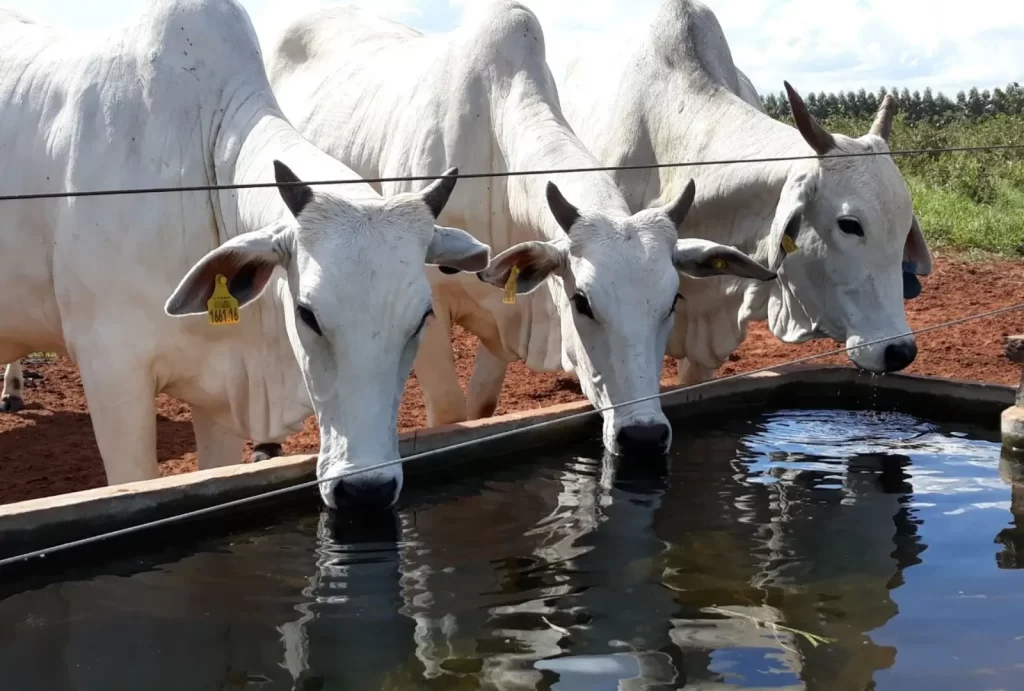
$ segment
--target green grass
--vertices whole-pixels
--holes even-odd
[[[933,247],[970,255],[1024,256],[1024,149],[1015,151],[946,153],[934,155],[898,156],[894,159],[907,180],[922,229]],[[897,115],[890,141],[890,149],[897,150],[1024,144],[1024,116],[999,115],[979,121],[954,120],[942,123],[920,122],[909,124]],[[867,119],[831,118],[822,123],[828,130],[856,136],[866,133],[872,123]]]
[[[919,222],[931,245],[959,250],[974,250],[1006,256],[1021,256],[1024,252],[1024,191],[1002,182],[997,185],[994,199],[988,203],[978,203],[962,192],[952,191],[919,176],[907,176]]]

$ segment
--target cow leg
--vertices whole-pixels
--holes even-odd
[[[426,410],[427,426],[434,426],[466,421],[466,401],[459,384],[451,338],[451,324],[449,315],[435,304],[436,317],[428,322],[414,362],[414,370],[422,390]]]
[[[100,359],[81,352],[77,356],[83,386],[98,447],[104,464],[108,485],[153,479],[160,476],[156,453],[156,396],[155,387],[146,367],[127,362],[123,364],[107,364]]]
[[[23,373],[20,359],[7,363],[4,379],[3,391],[0,397],[0,412],[16,412],[22,409],[24,406],[22,395],[23,389]]]
[[[705,382],[713,378],[715,370],[697,364],[685,358],[677,361],[677,380],[679,385],[685,386],[689,386]]]
[[[492,354],[490,350],[481,341],[477,347],[473,373],[468,386],[468,419],[473,420],[492,416],[497,407],[503,382],[508,368],[508,363]]]
[[[201,409],[193,408],[192,413],[192,422],[197,445],[198,467],[202,470],[233,465],[241,463],[241,456],[245,441],[226,428],[216,423],[211,414]]]

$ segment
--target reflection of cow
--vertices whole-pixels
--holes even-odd
[[[738,425],[728,434],[707,435],[677,446],[670,468],[577,459],[554,468],[514,469],[435,500],[414,494],[395,520],[350,524],[328,513],[248,539],[232,553],[199,553],[128,579],[103,578],[55,585],[0,602],[0,617],[17,623],[27,609],[33,617],[0,633],[5,689],[131,688],[133,680],[181,678],[181,689],[228,688],[240,680],[265,678],[278,688],[410,688],[428,679],[457,688],[532,689],[555,680],[583,679],[597,666],[637,674],[620,688],[721,688],[739,675],[746,686],[768,683],[757,670],[771,669],[773,688],[866,688],[875,670],[891,666],[892,651],[874,644],[867,635],[896,614],[888,589],[900,585],[900,572],[914,563],[920,547],[906,507],[909,490],[903,456],[861,455],[826,472],[778,462],[763,475],[734,437],[751,430]],[[771,623],[837,639],[833,645],[811,647],[803,637]],[[822,486],[844,471],[842,489]]]
[[[452,660],[483,658],[476,678],[496,689],[534,689],[543,677],[532,665],[535,660],[562,654],[563,629],[579,622],[585,614],[563,606],[578,586],[579,561],[589,548],[576,543],[578,537],[592,532],[603,519],[601,505],[604,498],[600,476],[581,460],[582,472],[541,471],[525,482],[489,482],[492,491],[474,495],[418,513],[410,539],[415,546],[445,545],[443,555],[436,549],[405,550],[404,613],[416,619],[418,656],[428,678],[451,674]],[[464,530],[466,515],[472,515],[479,530]]]
[[[284,649],[283,664],[294,680],[293,690],[374,688],[382,670],[406,669],[414,659],[414,623],[394,613],[402,606],[400,594],[400,554],[396,546],[405,530],[399,520],[363,520],[353,523],[325,511],[319,518],[315,555],[316,566],[310,572],[300,600],[293,608],[300,615],[278,627]]]
[[[756,676],[761,666],[773,669],[772,685],[864,688],[876,670],[892,665],[892,650],[874,645],[866,635],[896,614],[888,589],[899,583],[899,571],[914,563],[919,546],[904,503],[910,490],[900,456],[860,456],[852,459],[841,490],[818,488],[823,480],[819,471],[774,471],[772,484],[750,482],[747,465],[719,461],[742,456],[734,437],[717,435],[694,440],[678,448],[671,471],[628,464],[629,477],[609,458],[597,466],[581,459],[560,470],[536,470],[525,483],[510,477],[487,482],[488,489],[407,510],[402,513],[401,612],[412,620],[407,626],[390,623],[395,636],[409,629],[410,641],[388,640],[393,660],[406,659],[388,679],[413,684],[426,678],[490,689],[534,689],[561,674],[582,680],[593,667],[630,669],[640,675],[623,683],[622,688],[721,688],[736,673]],[[322,634],[323,622],[306,616],[297,619],[290,660],[302,659],[326,681],[334,680],[349,661],[332,627]],[[835,644],[813,648],[801,635],[771,623],[837,639]],[[330,596],[322,577],[308,598],[321,601]],[[744,683],[768,682],[751,676]],[[468,530],[464,516],[475,517]]]
[[[804,683],[823,688],[866,688],[874,672],[892,665],[894,651],[877,646],[865,635],[897,614],[888,590],[901,584],[900,572],[915,563],[919,545],[905,505],[910,488],[903,468],[910,460],[896,455],[865,455],[850,459],[841,490],[817,488],[826,482],[823,471],[772,469],[773,484],[749,483],[744,465],[701,464],[701,483],[673,482],[655,520],[655,533],[671,545],[664,557],[664,579],[687,615],[678,622],[672,639],[689,649],[718,650],[719,665],[727,657],[739,618],[749,633],[762,637],[759,645],[750,640],[738,645],[762,647],[776,634],[780,645],[800,652],[800,664],[790,656],[784,665]],[[742,457],[733,439],[725,436],[694,441],[683,450],[684,457]],[[832,645],[815,648],[804,637],[782,630],[758,629],[750,617],[837,640]],[[710,630],[696,613],[711,605],[727,610],[720,624],[730,631]]]

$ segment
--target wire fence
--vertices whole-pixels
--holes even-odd
[[[578,419],[723,382],[797,365],[911,336],[916,336],[967,323],[1024,309],[1024,302],[1004,307],[848,347],[839,348],[744,372],[726,376],[687,386],[671,388],[656,394],[601,408],[596,408],[514,429],[372,465],[266,492],[159,519],[29,552],[0,560],[0,569],[9,566],[152,529],[192,519],[313,488],[328,483],[414,461],[418,461],[511,436],[535,431],[573,419]]]
[[[519,171],[460,173],[450,176],[460,179],[493,178],[623,171],[782,162],[817,159],[859,158],[881,156],[916,156],[993,151],[1024,150],[1024,144],[1006,144],[1002,145],[971,146],[883,151],[830,153],[822,156],[816,155],[787,156],[743,159],[730,159],[588,167],[584,168],[552,169],[542,169]],[[0,201],[13,201],[167,193],[224,191],[248,189],[357,184],[378,184],[398,182],[433,181],[442,175],[402,176],[368,178],[356,177],[352,178],[293,182],[240,183],[205,185],[157,187],[15,194],[0,195]]]
[[[714,384],[793,366],[910,336],[915,336],[1024,309],[1023,303],[968,316],[851,347],[844,347],[683,387],[677,387],[649,396],[602,408],[595,408],[571,415],[400,458],[267,492],[60,544],[0,560],[0,568],[199,517],[312,488],[327,483],[446,453],[561,423],[569,419],[586,417]],[[856,158],[876,156],[917,156],[994,151],[1024,150],[1024,144],[996,145],[900,150],[884,152],[845,152],[815,155],[692,161],[683,162],[497,172],[457,173],[451,177],[465,179],[492,178],[711,166],[764,163],[833,158]],[[36,193],[0,195],[0,201],[9,201],[165,193],[202,192],[284,187],[300,185],[315,186],[425,181],[435,181],[439,175],[426,175],[285,182],[251,183]]]

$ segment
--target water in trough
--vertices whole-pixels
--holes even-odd
[[[1000,459],[997,435],[977,427],[938,425],[897,413],[782,410],[676,428],[677,441],[666,463],[594,459],[594,443],[535,454],[491,472],[406,492],[394,520],[353,521],[313,510],[285,513],[273,527],[203,538],[201,529],[188,547],[151,544],[151,549],[66,572],[61,580],[30,580],[0,585],[0,687],[7,691],[117,691],[473,689],[631,690],[650,689],[1019,689],[1024,668],[1024,492],[1008,481],[1016,470]]]

